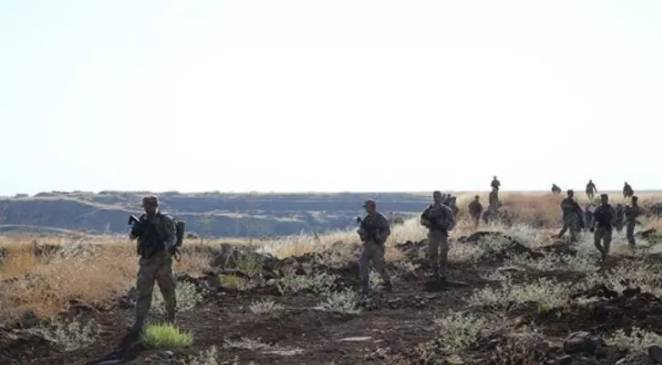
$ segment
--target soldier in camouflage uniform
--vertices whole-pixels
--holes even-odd
[[[476,229],[479,225],[481,215],[483,211],[483,207],[481,203],[480,202],[480,198],[477,194],[473,201],[469,204],[468,208],[470,215],[474,222]]]
[[[601,205],[594,211],[594,221],[591,230],[594,234],[594,246],[600,251],[602,263],[606,261],[609,253],[613,230],[613,221],[614,223],[616,213],[614,209],[609,203],[609,199],[607,194],[601,194]]]
[[[175,288],[176,282],[173,271],[171,254],[176,246],[176,228],[174,220],[169,216],[162,214],[158,207],[158,200],[154,195],[143,198],[143,207],[146,213],[140,217],[139,222],[133,224],[130,235],[130,239],[137,239],[138,252],[140,256],[137,286],[136,320],[132,330],[140,330],[144,325],[151,305],[153,289],[156,281],[163,296],[166,309],[167,321],[174,322],[175,318],[176,304]]]
[[[491,186],[492,188],[497,190],[498,192],[500,189],[501,184],[500,182],[497,178],[497,176],[494,176],[492,182],[491,181]]]
[[[592,201],[594,197],[594,194],[598,192],[596,186],[591,179],[590,179],[587,185],[586,186],[586,193],[590,201],[591,200]]]
[[[562,189],[554,183],[552,186],[551,190],[553,194],[560,194],[562,191]]]
[[[385,243],[390,234],[390,226],[388,220],[380,213],[376,209],[376,203],[372,200],[367,200],[363,206],[366,210],[367,214],[361,221],[358,233],[363,243],[363,247],[359,262],[359,274],[362,294],[367,295],[370,290],[369,276],[371,263],[376,271],[380,274],[383,280],[385,291],[392,291],[391,280],[385,268],[385,261],[384,257],[385,251]]]
[[[430,265],[433,271],[433,275],[439,279],[444,280],[446,275],[448,251],[448,232],[454,228],[455,224],[455,219],[452,210],[442,203],[442,195],[438,190],[433,193],[434,204],[429,206],[421,215],[421,223],[429,229],[428,238],[429,244],[428,257],[430,261]]]
[[[631,198],[633,195],[634,197],[634,191],[632,187],[626,181],[623,188],[623,196],[626,198]]]
[[[574,190],[567,190],[567,197],[562,201],[561,205],[564,226],[557,237],[562,238],[568,228],[570,232],[571,242],[577,242],[577,234],[580,230],[582,219],[582,210],[578,203],[574,199]]]
[[[632,196],[631,201],[631,205],[626,206],[625,210],[626,230],[626,236],[629,244],[632,249],[634,249],[636,242],[634,231],[635,231],[635,226],[641,223],[636,219],[643,214],[643,209],[639,207],[638,202],[638,196]]]

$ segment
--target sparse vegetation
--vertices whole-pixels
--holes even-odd
[[[320,310],[337,313],[346,314],[357,314],[361,312],[359,305],[359,295],[354,291],[348,290],[337,292],[333,292],[328,295],[325,300],[320,303],[319,308]]]
[[[177,309],[180,312],[188,311],[192,309],[203,300],[203,295],[198,290],[194,284],[186,281],[181,281],[177,283],[176,289]],[[153,293],[151,311],[158,314],[165,314],[165,309],[164,300],[162,294],[155,285]]]
[[[606,339],[607,344],[615,346],[621,349],[639,352],[645,351],[652,345],[658,345],[662,344],[662,336],[654,332],[646,331],[634,326],[628,333],[622,329],[618,329],[607,338]]]
[[[83,323],[76,319],[68,323],[57,322],[45,327],[39,327],[28,330],[30,332],[36,334],[56,344],[66,352],[74,351],[87,346],[95,342],[99,332],[99,325],[93,320]]]
[[[254,314],[270,314],[284,309],[283,305],[278,304],[272,300],[263,300],[254,302],[249,306],[249,310]]]
[[[336,275],[324,273],[319,273],[311,275],[301,275],[289,274],[283,277],[276,282],[277,287],[280,293],[284,295],[289,295],[298,293],[307,290],[317,294],[325,294],[330,292],[334,286],[337,279]]]

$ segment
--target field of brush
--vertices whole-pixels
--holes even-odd
[[[360,241],[353,230],[328,232],[322,235],[294,235],[274,239],[190,240],[185,243],[182,260],[175,264],[179,313],[175,329],[162,326],[163,302],[157,289],[154,293],[151,328],[138,336],[128,335],[135,305],[135,276],[138,269],[134,243],[122,236],[78,235],[0,235],[0,364],[329,364],[649,364],[648,347],[662,344],[662,246],[661,221],[654,213],[662,195],[641,194],[641,205],[650,211],[638,228],[638,248],[630,251],[623,233],[615,232],[610,260],[601,266],[589,232],[583,232],[578,244],[554,237],[560,228],[560,196],[541,193],[506,193],[501,198],[513,224],[492,224],[474,229],[462,211],[458,227],[451,233],[449,281],[441,284],[428,277],[426,231],[415,218],[395,224],[386,246],[387,269],[393,277],[393,293],[382,292],[378,275],[370,275],[374,293],[368,299],[357,296]],[[459,197],[459,205],[465,212],[471,193]],[[624,202],[614,194],[615,203]],[[580,197],[581,206],[589,203]]]

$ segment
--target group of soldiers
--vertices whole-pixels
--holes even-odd
[[[157,283],[164,299],[167,321],[175,321],[176,301],[175,291],[176,283],[172,267],[177,238],[177,227],[173,218],[160,212],[158,200],[155,196],[146,196],[142,202],[145,213],[133,224],[130,235],[130,239],[137,239],[140,258],[137,285],[136,320],[131,330],[138,331],[142,329],[150,309],[154,284]],[[362,294],[369,294],[370,288],[369,274],[371,266],[382,276],[385,291],[392,291],[391,279],[385,267],[385,244],[391,232],[388,219],[377,210],[377,203],[373,200],[367,200],[363,205],[367,215],[360,221],[358,233],[363,244],[359,260],[359,275]],[[420,217],[420,223],[428,229],[428,258],[433,277],[440,281],[445,281],[448,263],[449,233],[455,226],[458,212],[457,201],[453,196],[434,191],[432,204],[424,210]],[[583,226],[594,232],[594,241],[603,261],[607,258],[614,228],[619,226],[619,212],[609,204],[608,194],[601,194],[601,204],[593,212],[588,207],[584,212],[574,198],[574,192],[568,189],[567,196],[561,203],[564,225],[558,236],[562,237],[566,231],[570,231],[571,241],[576,241],[578,233]],[[481,217],[486,221],[498,217],[500,207],[499,192],[501,184],[495,175],[492,181],[487,210],[484,212],[478,195],[468,204],[468,212],[475,226],[479,226]],[[626,229],[628,241],[633,248],[635,244],[634,230],[638,218],[643,212],[631,187],[626,183],[628,190],[624,189],[624,194],[631,199],[631,204],[621,210]],[[586,192],[591,200],[597,191],[594,182],[589,181]]]
[[[636,247],[635,226],[641,223],[637,220],[645,211],[639,206],[638,199],[630,185],[626,181],[623,191],[623,196],[630,199],[630,205],[617,204],[615,208],[609,204],[609,196],[601,193],[600,200],[600,205],[593,211],[591,203],[583,210],[575,199],[573,190],[567,190],[567,197],[560,203],[563,216],[563,227],[557,237],[562,238],[569,230],[571,242],[576,242],[578,233],[583,229],[589,230],[594,233],[594,244],[601,254],[602,262],[607,259],[614,229],[620,232],[625,225],[626,231],[626,238],[632,250]],[[587,196],[591,202],[598,189],[590,179],[585,189]]]
[[[593,200],[595,196],[598,192],[597,188],[592,179],[589,179],[589,182],[587,183],[585,192],[589,200]],[[634,191],[631,185],[625,181],[624,186],[622,191],[624,198],[630,198],[635,195]],[[559,186],[554,183],[553,182],[551,190],[553,194],[561,194],[562,190]]]

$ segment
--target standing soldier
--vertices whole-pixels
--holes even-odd
[[[141,330],[144,325],[151,305],[153,289],[156,281],[163,296],[168,322],[173,323],[175,319],[176,303],[175,289],[176,283],[172,268],[172,259],[171,255],[174,251],[177,242],[175,222],[171,217],[161,213],[158,207],[158,199],[154,196],[144,197],[142,203],[145,213],[138,220],[134,222],[130,234],[130,239],[137,239],[138,253],[140,257],[137,285],[136,320],[132,328],[135,332]]]
[[[380,274],[384,282],[384,288],[387,292],[392,290],[391,281],[389,276],[385,268],[385,261],[384,257],[385,251],[385,243],[390,234],[390,228],[388,220],[382,214],[377,211],[375,201],[371,200],[367,200],[363,205],[367,214],[360,222],[360,226],[358,233],[363,244],[363,249],[359,261],[359,273],[362,295],[368,295],[370,291],[369,275],[371,262],[376,271]]]
[[[553,194],[560,194],[562,191],[562,189],[554,183],[551,190]]]
[[[478,228],[481,215],[483,211],[483,207],[481,203],[480,202],[480,198],[477,194],[474,199],[469,205],[468,207],[470,215],[474,222],[475,227]]]
[[[602,263],[606,261],[609,253],[610,245],[612,239],[613,225],[616,213],[613,207],[609,203],[609,199],[607,194],[601,194],[601,205],[594,211],[594,221],[591,230],[594,234],[594,246],[600,251]]]
[[[558,236],[560,239],[569,228],[570,232],[571,242],[577,242],[577,238],[576,236],[579,231],[583,214],[580,206],[574,199],[574,190],[567,190],[567,197],[562,201],[561,206],[563,217],[563,227]]]
[[[594,194],[598,192],[598,191],[595,185],[591,179],[590,179],[587,185],[586,186],[586,193],[589,199],[589,200],[593,200],[594,196]]]
[[[428,237],[429,245],[429,250],[428,255],[434,276],[441,280],[445,280],[447,266],[448,246],[448,232],[454,228],[455,224],[455,220],[451,209],[442,203],[442,193],[436,190],[433,194],[434,204],[428,207],[421,215],[421,223],[429,229]]]
[[[623,196],[626,198],[631,198],[633,195],[634,197],[634,191],[632,187],[626,181],[623,188]]]
[[[626,227],[626,234],[628,242],[631,248],[634,249],[636,244],[635,236],[634,231],[636,225],[641,223],[636,220],[643,213],[643,209],[639,207],[638,202],[638,196],[632,196],[631,201],[631,205],[625,207],[625,211]]]
[[[498,216],[498,211],[501,206],[498,195],[498,188],[493,187],[489,195],[488,200],[488,208],[483,217],[486,224],[491,220],[496,220]]]
[[[451,196],[447,205],[451,210],[456,220],[459,213],[459,209],[457,206],[457,197],[453,196],[452,197]]]
[[[491,183],[491,187],[496,189],[498,191],[500,190],[500,186],[501,184],[499,180],[498,181],[497,176],[494,176],[492,181]]]

